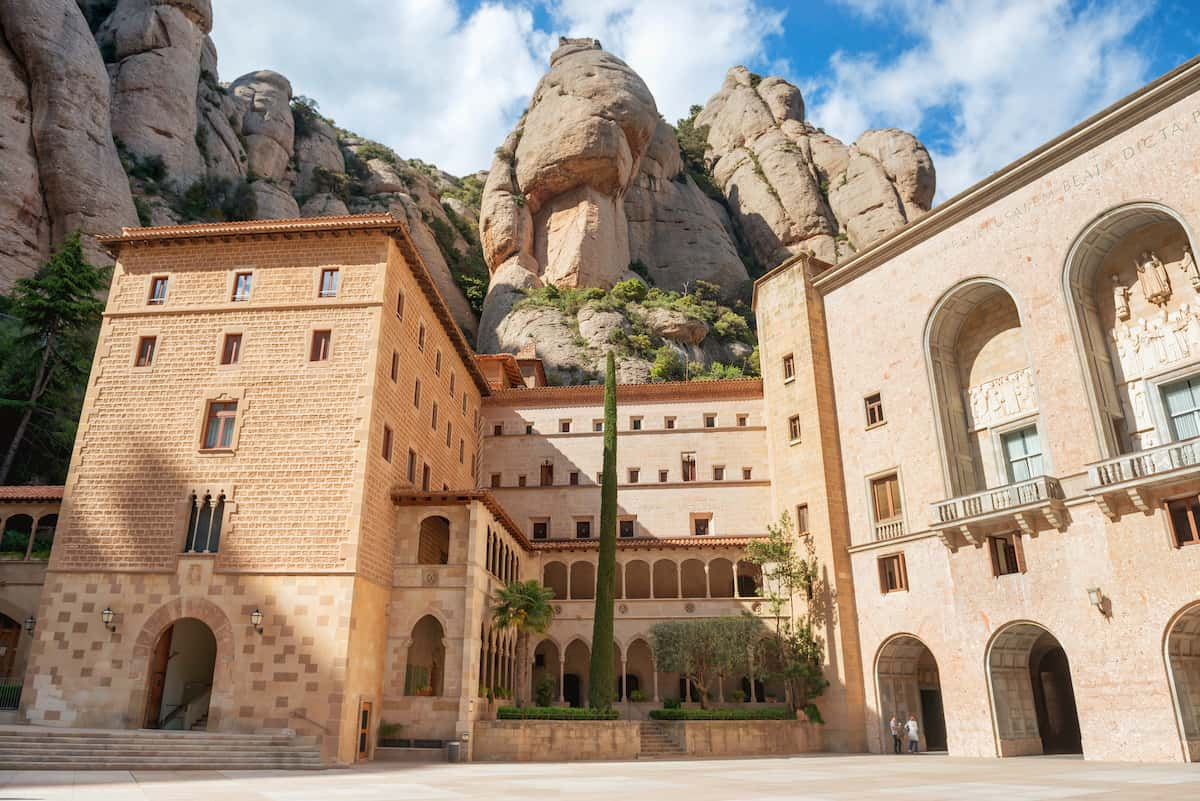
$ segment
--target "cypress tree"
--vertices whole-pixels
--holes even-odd
[[[611,708],[615,689],[613,640],[617,526],[616,443],[616,373],[613,352],[609,351],[606,365],[602,487],[599,535],[599,550],[591,656],[589,668],[589,707],[600,709]]]

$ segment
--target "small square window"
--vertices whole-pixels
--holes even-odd
[[[882,425],[885,421],[880,392],[865,397],[864,402],[867,428]]]
[[[641,430],[643,417],[630,417],[630,429],[635,431],[637,430]]]
[[[799,415],[794,415],[789,418],[788,422],[789,438],[790,442],[795,443],[801,441],[801,432],[800,419]]]
[[[159,276],[151,279],[150,291],[148,298],[148,305],[161,305],[165,304],[168,288],[168,277],[164,276]]]
[[[408,458],[406,475],[409,482],[411,483],[415,482],[416,476],[416,471],[418,459],[416,452],[411,447],[408,451]]]
[[[391,355],[390,374],[390,379],[395,384],[398,380],[398,372],[399,368],[398,357],[398,352],[393,351]]]
[[[310,350],[310,362],[320,362],[329,360],[330,356],[331,336],[331,331],[327,330],[320,330],[313,332]]]
[[[422,464],[422,491],[427,492],[429,491],[431,484],[431,467],[427,464]]]
[[[206,424],[202,445],[202,450],[226,450],[232,447],[233,434],[236,422],[237,402],[221,402],[213,401],[208,404]]]
[[[426,329],[425,325],[422,321],[419,325],[418,334],[418,350],[424,353],[426,338]]]
[[[710,533],[711,518],[708,516],[697,516],[693,518],[693,533],[697,536],[704,536]]]
[[[603,420],[593,420],[593,432],[598,433],[603,433]]]
[[[540,520],[532,522],[532,535],[534,540],[544,540],[548,538],[549,522],[545,520]]]
[[[421,383],[420,379],[416,379],[414,383],[413,403],[414,407],[419,409],[421,404]]]
[[[498,437],[503,435],[503,424],[495,424],[493,427],[493,435]]]
[[[672,416],[673,417],[664,417],[664,429],[669,430],[675,429],[676,425],[676,418]]]
[[[397,295],[396,312],[397,319],[403,320],[405,307],[405,295],[403,291],[399,291]]]
[[[237,272],[234,277],[234,282],[232,298],[232,302],[245,302],[250,299],[252,276],[251,272]]]
[[[576,536],[577,539],[587,539],[591,537],[591,520],[578,520],[575,522]]]
[[[490,476],[490,488],[501,488],[501,473],[492,473]]]
[[[569,485],[573,486],[577,486],[579,483],[579,477],[580,475],[578,471],[571,471],[568,475],[569,481]]]
[[[748,414],[738,414],[736,418],[736,425],[739,427],[748,427]]]
[[[383,460],[390,462],[392,457],[393,435],[392,429],[386,423],[383,428],[382,454]]]
[[[659,483],[668,483],[669,472],[668,470],[659,470],[658,475]]]
[[[905,563],[903,553],[883,556],[878,559],[878,567],[881,592],[885,594],[900,591],[906,591],[908,587]]]
[[[435,375],[440,376],[442,367],[442,354],[439,348],[435,354]]]
[[[640,468],[630,468],[628,471],[628,483],[639,483],[640,477]]]
[[[156,347],[156,337],[152,336],[148,336],[139,338],[137,346],[135,362],[135,367],[148,367],[152,365]]]
[[[339,269],[323,269],[321,273],[321,281],[319,297],[324,298],[331,298],[336,297],[339,283]]]
[[[809,532],[809,513],[807,504],[799,504],[796,508],[796,522],[797,532],[801,534],[805,534]]]
[[[992,560],[993,575],[997,577],[1024,572],[1022,547],[1019,535],[1012,533],[988,537],[988,549]]]
[[[723,481],[725,477],[725,470],[724,466],[713,466],[713,481]]]
[[[752,468],[748,467],[742,467],[742,479],[746,481],[752,480]]]
[[[526,487],[527,483],[526,476],[522,474],[518,476],[518,482],[517,487]]]
[[[626,538],[633,538],[635,531],[635,521],[632,519],[623,519],[619,521],[619,529],[618,531],[619,537]]]
[[[704,428],[713,428],[717,427],[717,416],[714,414],[704,414]]]
[[[1196,497],[1185,498],[1167,501],[1165,506],[1173,538],[1173,544],[1177,547],[1200,544],[1200,500]]]
[[[552,463],[547,462],[540,466],[540,471],[539,482],[540,486],[553,486],[554,482],[554,468]]]
[[[525,423],[525,435],[533,435],[533,425],[530,423]]]
[[[788,354],[783,357],[782,363],[783,375],[783,380],[786,382],[793,380],[795,376],[795,371],[794,358],[793,354]]]
[[[239,362],[242,343],[242,334],[238,333],[231,333],[224,336],[220,362],[223,365],[234,365]]]
[[[559,429],[560,433],[569,433],[571,430],[571,420],[559,420]]]

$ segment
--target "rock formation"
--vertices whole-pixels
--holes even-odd
[[[929,210],[934,195],[935,175],[929,153],[913,135],[894,129],[868,131],[849,147],[805,121],[803,98],[797,88],[780,78],[761,79],[742,66],[729,70],[723,85],[694,120],[697,127],[707,127],[708,157],[714,178],[725,196],[740,231],[762,265],[770,267],[805,249],[827,262],[836,263]]]

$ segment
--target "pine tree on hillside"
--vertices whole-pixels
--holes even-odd
[[[616,563],[617,513],[616,458],[616,373],[614,355],[610,349],[607,359],[605,389],[602,489],[599,534],[599,550],[591,657],[589,668],[589,707],[608,710],[612,705],[615,686],[613,629]]]

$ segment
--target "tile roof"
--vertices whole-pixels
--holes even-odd
[[[646,401],[663,401],[697,399],[761,399],[763,394],[761,377],[710,381],[687,381],[622,384],[617,386],[617,402]],[[537,405],[594,405],[603,403],[603,384],[533,387],[519,387],[493,391],[484,405],[514,406]]]
[[[29,485],[25,486],[7,485],[0,485],[0,502],[36,502],[59,501],[63,498],[64,487],[60,485]]]
[[[742,548],[748,543],[765,541],[765,537],[716,537],[695,536],[678,538],[639,537],[629,538],[618,538],[617,543],[618,550],[647,550],[683,548],[687,549]],[[553,551],[597,550],[600,542],[596,539],[578,540],[562,539],[564,540],[542,540],[532,543],[532,550]]]

